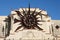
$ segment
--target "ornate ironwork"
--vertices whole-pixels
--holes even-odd
[[[42,15],[47,16],[49,15],[41,14],[42,11],[38,12],[36,12],[36,8],[31,14],[30,7],[29,5],[29,10],[26,12],[22,7],[23,13],[21,13],[21,12],[16,10],[15,12],[16,12],[20,19],[21,20],[16,19],[15,17],[14,22],[15,23],[20,22],[21,26],[17,27],[17,30],[16,28],[15,32],[22,27],[24,27],[24,29],[35,29],[36,28],[40,30],[44,30],[37,25],[42,25],[37,22],[46,22],[43,20],[42,19]],[[38,17],[38,18],[35,16],[40,15],[41,17]],[[41,20],[36,20],[39,18],[41,18]],[[23,15],[22,16],[22,14],[23,14]]]

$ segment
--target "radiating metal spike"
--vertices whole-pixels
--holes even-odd
[[[37,20],[37,22],[43,22],[41,20]]]
[[[45,20],[37,20],[37,22],[45,22]]]
[[[26,13],[22,7],[23,13],[23,15],[26,16]]]
[[[29,9],[27,13],[29,16],[30,14],[30,2],[29,4]]]
[[[43,30],[43,29],[36,25],[35,24],[36,28],[38,28],[39,30]]]
[[[23,26],[19,26],[15,31],[15,32],[21,28]]]
[[[36,7],[32,14],[33,16],[36,11]]]
[[[14,23],[20,22],[22,21],[15,18],[14,21]]]
[[[35,18],[38,19],[42,17],[40,17]]]
[[[35,15],[35,16],[40,15],[42,11],[41,11],[36,14]]]
[[[16,14],[20,17],[24,16],[19,12],[21,11],[14,11],[18,13]]]
[[[39,24],[36,25],[43,25],[41,24],[37,23]]]

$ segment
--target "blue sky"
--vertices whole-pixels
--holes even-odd
[[[9,15],[11,11],[15,9],[24,8],[28,7],[29,1],[32,8],[39,8],[43,10],[46,10],[50,17],[51,15],[52,19],[57,19],[55,20],[60,19],[60,0],[0,0],[0,14],[1,16],[8,15]]]

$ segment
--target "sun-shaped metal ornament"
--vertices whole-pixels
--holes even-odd
[[[20,22],[21,26],[17,27],[17,29],[15,30],[15,33],[17,30],[20,29],[22,26],[24,29],[36,29],[36,28],[40,30],[44,30],[37,25],[41,25],[41,24],[38,24],[38,22],[46,22],[44,20],[42,20],[42,15],[47,16],[47,15],[41,14],[42,11],[39,12],[36,12],[36,9],[34,11],[32,11],[32,14],[30,10],[30,6],[29,6],[29,10],[28,11],[26,11],[24,9],[22,9],[23,10],[23,13],[20,12],[20,11],[15,11],[17,14],[19,16],[20,20],[17,19],[16,18],[14,19],[14,23]],[[40,15],[41,17],[40,18],[41,18],[41,20],[37,20],[39,17],[38,18],[35,16]],[[23,15],[22,14],[23,14]]]

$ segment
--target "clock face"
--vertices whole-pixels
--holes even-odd
[[[36,8],[34,11],[30,11],[30,7],[28,11],[27,11],[23,9],[22,8],[23,12],[22,10],[23,13],[22,13],[19,11],[15,11],[17,15],[18,15],[20,20],[19,21],[16,17],[14,20],[14,24],[18,22],[20,22],[20,25],[22,26],[17,27],[17,30],[16,28],[15,32],[22,27],[24,28],[22,29],[36,29],[36,28],[40,30],[44,30],[37,25],[42,25],[37,22],[45,22],[42,20],[42,16],[43,14],[40,13],[43,11],[37,12],[36,13]],[[41,17],[36,17],[39,15]],[[40,18],[41,18],[41,20],[37,20]],[[22,16],[22,14],[23,14],[23,15]],[[44,15],[44,16],[45,16],[46,15]]]

